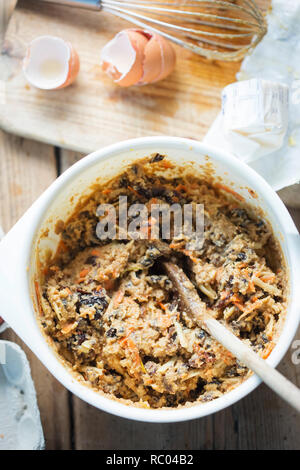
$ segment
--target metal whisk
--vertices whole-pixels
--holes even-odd
[[[48,2],[105,11],[128,21],[141,28],[146,29],[160,34],[178,45],[210,59],[229,60],[239,60],[250,50],[255,47],[265,34],[267,29],[264,16],[254,0],[129,0],[43,0]]]

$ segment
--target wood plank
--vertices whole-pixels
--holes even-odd
[[[300,416],[263,384],[252,393],[236,404],[214,415],[191,422],[159,425],[134,422],[113,416],[92,407],[76,397],[72,398],[74,421],[74,444],[76,449],[107,449],[111,450],[148,449],[160,450],[165,449],[198,449],[202,450],[209,449],[266,449],[300,449],[300,435],[298,431],[300,424]],[[289,379],[300,386],[300,368],[292,363],[291,358],[294,349],[290,348],[278,369]],[[61,170],[63,171],[83,156],[79,153],[68,151],[61,151]],[[300,212],[291,208],[291,214],[300,230]],[[300,339],[300,327],[295,338]]]
[[[57,176],[54,148],[43,144],[8,135],[0,130],[0,173],[1,177],[0,190],[0,222],[5,231],[9,230],[31,204]],[[34,382],[36,387],[38,400],[46,442],[47,449],[68,449],[71,444],[69,418],[68,391],[60,385],[34,355],[11,330],[7,330],[1,337],[18,343],[25,351],[30,363]]]
[[[17,2],[17,0],[0,0],[0,50],[2,50],[2,46],[3,44],[7,26],[15,7]]]
[[[178,59],[176,69],[169,78],[151,86],[122,89],[113,83],[101,70],[99,64],[100,52],[103,46],[118,31],[130,25],[108,14],[83,11],[55,5],[45,4],[39,0],[20,0],[10,23],[2,55],[0,55],[0,102],[5,102],[5,107],[0,107],[0,128],[16,134],[75,150],[80,150],[86,154],[113,142],[130,138],[153,135],[170,135],[202,139],[219,111],[221,90],[225,86],[234,81],[241,63],[224,63],[207,60],[177,47]],[[21,65],[27,44],[33,39],[45,33],[59,35],[71,41],[79,52],[81,63],[81,71],[76,83],[69,88],[50,92],[37,90],[27,84],[22,74]],[[281,191],[281,196],[286,203],[299,207],[298,187],[294,186]],[[260,0],[261,7],[265,9],[270,0]]]
[[[202,139],[220,109],[220,91],[226,85],[234,81],[240,64],[209,61],[182,49],[176,47],[178,58],[176,69],[170,77],[154,85],[123,89],[114,84],[101,70],[99,64],[100,52],[105,43],[113,37],[116,32],[129,26],[129,23],[102,12],[96,13],[29,0],[21,0],[12,18],[7,34],[7,41],[4,48],[5,70],[9,62],[12,69],[6,85],[6,103],[5,112],[0,110],[0,127],[8,131],[24,136],[55,144],[59,146],[87,153],[108,144],[121,140],[134,137],[162,134]],[[50,92],[37,90],[26,83],[21,70],[21,62],[27,44],[34,38],[45,33],[61,36],[71,41],[79,53],[81,60],[81,71],[76,83],[69,88]]]
[[[63,148],[60,152],[59,169],[60,174],[62,173],[79,160],[85,156],[85,154],[68,150],[63,150]]]

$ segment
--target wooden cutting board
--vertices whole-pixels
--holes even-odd
[[[101,48],[120,30],[130,26],[129,24],[108,14],[83,11],[44,3],[40,1],[27,0],[19,2],[9,25],[0,66],[1,90],[0,121],[0,127],[9,132],[75,150],[87,153],[108,144],[121,140],[134,137],[164,134],[202,139],[220,109],[220,94],[223,87],[234,81],[241,64],[210,61],[176,47],[178,59],[176,69],[170,77],[154,85],[122,89],[113,83],[101,70],[99,65]],[[81,61],[81,70],[77,80],[70,88],[55,91],[40,91],[27,84],[23,76],[21,66],[26,46],[34,37],[45,34],[58,35],[72,42],[79,54]]]

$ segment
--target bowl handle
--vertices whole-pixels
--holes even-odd
[[[30,255],[29,231],[32,226],[30,213],[26,213],[3,238],[0,243],[0,315],[14,330],[24,341],[24,321],[26,321],[26,314],[25,310],[30,304],[29,286],[28,277],[28,266]],[[26,241],[28,246],[26,248]]]

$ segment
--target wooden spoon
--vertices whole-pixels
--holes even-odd
[[[300,390],[264,360],[260,357],[249,347],[239,339],[221,323],[208,314],[205,303],[201,301],[195,288],[181,268],[174,264],[166,261],[163,265],[178,294],[181,306],[186,312],[200,327],[204,329],[213,337],[227,349],[240,361],[253,371],[275,392],[299,412],[300,412]]]

